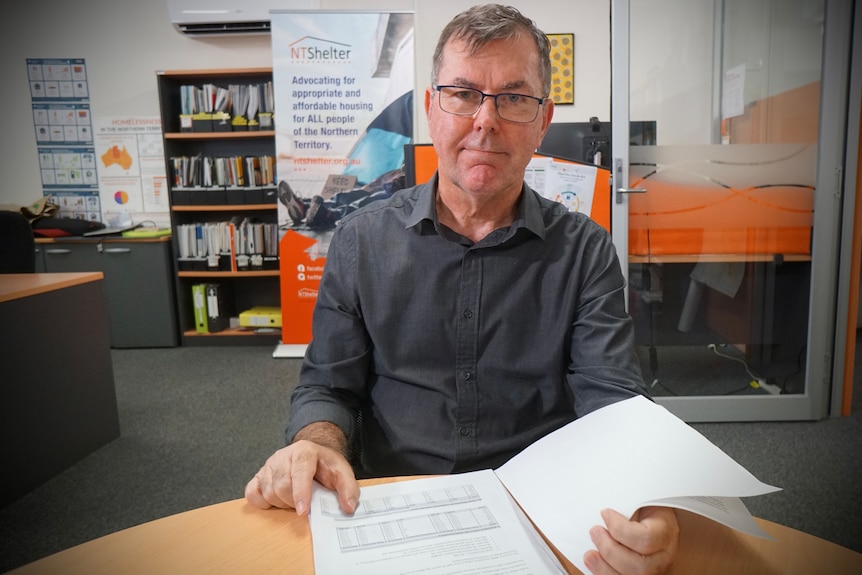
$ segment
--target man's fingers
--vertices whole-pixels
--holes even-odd
[[[261,481],[259,475],[255,475],[246,485],[244,495],[246,500],[253,506],[262,509],[268,509],[273,506],[263,497],[261,489]]]
[[[353,514],[356,510],[358,503],[360,492],[358,484],[355,479],[352,469],[350,469],[349,474],[345,473],[338,473],[335,488],[341,509],[349,514]]]
[[[605,528],[594,526],[589,533],[591,538],[596,547],[598,554],[590,556],[589,552],[585,556],[585,563],[594,575],[614,575],[622,573],[654,573],[651,569],[645,568],[646,559],[638,553],[616,541]]]
[[[245,490],[245,497],[251,505],[263,509],[271,507],[286,508],[294,508],[299,515],[306,515],[309,510],[313,483],[315,479],[325,487],[336,492],[342,509],[349,514],[355,511],[359,497],[359,487],[352,468],[347,460],[336,450],[307,441],[301,440],[276,452],[247,484]]]
[[[603,510],[602,516],[608,528],[597,526],[590,530],[590,535],[600,556],[585,555],[585,563],[595,574],[617,573],[657,574],[665,571],[675,556],[678,539],[678,524],[673,509],[657,507],[642,508],[631,521],[613,510]]]
[[[632,520],[611,509],[602,510],[602,516],[611,535],[618,542],[644,556],[650,555],[666,550],[675,550],[678,537],[678,526],[674,510],[666,507],[646,507],[638,510]]]
[[[353,470],[347,460],[335,452],[323,452],[319,459],[315,479],[325,487],[336,492],[341,509],[351,515],[356,509],[360,492]]]
[[[260,470],[256,476],[258,479],[258,491],[262,497],[270,506],[280,508],[292,508],[295,506],[292,494],[291,482],[283,476],[274,471],[272,466],[269,463]]]
[[[313,480],[318,473],[318,455],[306,451],[301,451],[293,457],[290,472],[290,482],[292,486],[292,495],[293,505],[298,515],[304,515],[308,512],[310,503]]]

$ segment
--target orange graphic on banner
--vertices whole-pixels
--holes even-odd
[[[316,244],[316,240],[289,229],[280,242],[280,280],[282,319],[282,336],[281,340],[283,344],[307,344],[311,342],[312,334],[311,328],[313,312],[326,259],[322,257],[312,258],[308,250]]]

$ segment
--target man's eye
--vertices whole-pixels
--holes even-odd
[[[478,97],[476,93],[468,90],[461,90],[463,91],[458,91],[454,93],[454,97],[458,99],[468,101],[474,100]]]
[[[511,105],[516,105],[523,104],[527,99],[521,95],[517,94],[505,94],[504,96],[506,104]]]

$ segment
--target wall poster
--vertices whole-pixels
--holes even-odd
[[[278,193],[278,216],[280,236],[282,343],[273,355],[280,357],[300,357],[311,339],[311,318],[331,236],[341,217],[363,205],[388,196],[403,185],[404,145],[413,140],[414,14],[406,12],[341,12],[271,11]]]
[[[157,117],[116,117],[112,118],[96,118],[94,122],[94,144],[98,166],[98,178],[103,220],[108,226],[118,226],[148,222],[161,227],[170,227],[170,211],[168,206],[161,120]]]
[[[26,61],[43,196],[51,197],[59,207],[59,216],[94,221],[101,221],[101,209],[99,200],[96,159],[93,144],[92,121],[86,62],[78,58],[38,59],[27,58]]]

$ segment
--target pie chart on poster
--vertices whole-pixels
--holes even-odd
[[[114,195],[114,199],[117,204],[124,205],[128,203],[129,199],[128,193],[124,191],[117,191]]]

